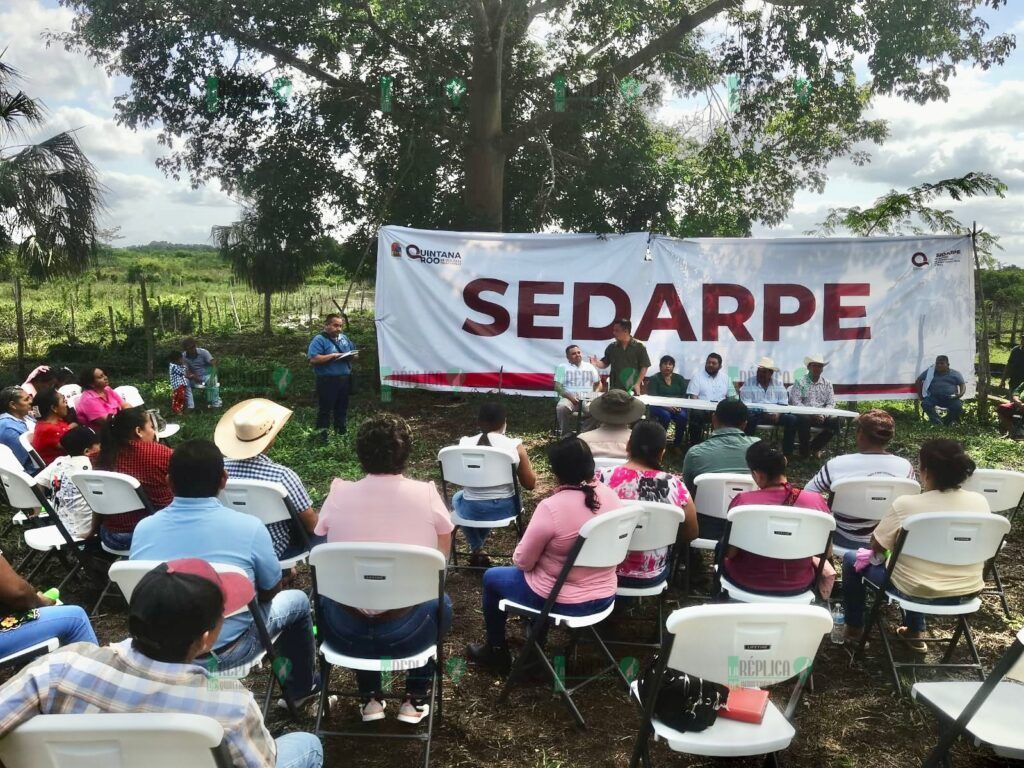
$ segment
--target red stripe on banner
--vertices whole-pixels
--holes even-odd
[[[850,384],[846,385],[838,384],[834,384],[834,391],[836,395],[845,394],[913,394],[917,392],[917,388],[916,384]]]
[[[432,372],[428,373],[394,373],[385,377],[385,381],[397,381],[438,386],[455,386],[479,388],[496,388],[500,385],[505,389],[553,391],[554,373],[502,372],[499,376],[499,372]]]

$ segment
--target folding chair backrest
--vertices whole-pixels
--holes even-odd
[[[38,487],[32,478],[24,472],[0,467],[0,479],[6,499],[8,505],[18,511],[37,509],[42,505],[37,491]]]
[[[834,483],[831,488],[833,496],[831,506],[832,512],[864,520],[879,521],[890,511],[893,500],[901,496],[920,494],[920,484],[913,479],[878,476],[858,476],[843,479]]]
[[[986,497],[991,512],[1003,512],[1017,509],[1024,495],[1024,473],[1009,470],[989,469],[977,469],[961,486],[963,490],[968,490],[980,493]]]
[[[605,469],[612,469],[624,465],[628,459],[623,459],[604,457],[594,457],[595,466],[595,470],[598,471]]]
[[[166,561],[158,560],[120,560],[112,563],[108,571],[109,579],[118,586],[125,598],[129,602],[134,591],[144,576],[151,570]],[[237,573],[249,577],[245,570],[237,566],[220,563],[210,563],[217,573]],[[246,606],[229,615],[235,615],[244,613],[250,609]]]
[[[81,396],[82,390],[81,386],[76,384],[66,384],[68,385],[61,386],[58,391],[65,396],[68,407],[72,409],[76,408],[78,399]]]
[[[287,489],[281,484],[267,481],[240,479],[229,479],[218,497],[221,503],[230,509],[254,516],[262,521],[265,526],[272,523],[292,520],[287,501],[288,497]]]
[[[911,516],[903,521],[902,527],[907,534],[899,556],[912,556],[930,562],[948,565],[965,565],[982,564],[995,556],[1003,539],[1010,529],[1010,522],[1000,515],[990,514],[938,513],[930,512]]]
[[[574,566],[599,567],[616,566],[622,562],[631,548],[631,542],[634,530],[643,512],[639,503],[631,503],[613,511],[598,514],[586,522],[580,529],[579,534],[585,541],[574,562]]]
[[[228,764],[216,755],[222,751],[223,728],[214,718],[190,714],[164,713],[138,713],[124,714],[104,713],[100,714],[63,714],[35,716],[0,739],[0,760],[8,768],[165,768],[218,768]]]
[[[144,405],[144,399],[136,387],[129,385],[122,385],[114,389],[115,393],[130,407],[138,407]]]
[[[487,446],[450,446],[442,449],[438,454],[438,460],[441,466],[442,477],[444,481],[461,487],[484,488],[513,484],[515,471],[511,457],[506,453],[496,448]]]
[[[683,509],[667,503],[636,501],[635,504],[640,506],[642,511],[631,537],[628,549],[632,551],[645,551],[670,546],[676,542],[679,528],[685,521],[685,513]]]
[[[29,455],[33,463],[37,468],[41,469],[47,466],[45,462],[33,446],[32,441],[34,431],[28,431],[19,435],[19,442]]]
[[[811,667],[824,634],[831,630],[832,620],[828,611],[821,607],[795,604],[711,604],[683,608],[675,611],[668,617],[666,628],[674,637],[668,661],[668,667],[721,684],[751,687],[766,687],[792,678]]]
[[[829,535],[835,528],[835,520],[830,514],[816,510],[776,505],[743,505],[730,510],[727,518],[731,525],[728,536],[728,543],[750,553],[778,559],[799,559],[822,554],[827,546]]]
[[[740,493],[756,489],[756,485],[751,475],[740,473],[703,473],[695,478],[694,483],[696,488],[695,499],[695,505],[698,512],[702,515],[717,518],[725,519],[732,500]]]
[[[315,547],[310,553],[310,564],[315,569],[317,589],[320,595],[352,608],[383,611],[413,606],[439,598],[439,576],[444,573],[446,564],[444,556],[436,549],[416,545],[367,542],[326,543]]]
[[[141,492],[141,485],[137,479],[123,473],[95,470],[84,470],[70,474],[70,478],[94,513],[101,515],[121,514],[147,508]]]

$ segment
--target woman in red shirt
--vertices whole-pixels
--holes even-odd
[[[58,457],[66,453],[60,444],[60,438],[73,427],[66,419],[68,412],[68,406],[64,395],[52,388],[36,393],[32,403],[38,410],[40,417],[32,434],[32,445],[47,465],[51,463]]]
[[[122,473],[137,479],[151,502],[154,512],[164,508],[173,500],[173,494],[168,484],[167,477],[172,449],[157,442],[157,434],[147,413],[141,408],[127,408],[114,414],[104,432],[98,468]],[[150,513],[140,508],[136,511],[119,515],[105,516],[101,519],[100,539],[108,548],[120,551],[130,549],[132,534],[137,523]]]

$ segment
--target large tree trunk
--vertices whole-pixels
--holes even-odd
[[[27,342],[23,311],[23,301],[21,277],[15,271],[13,289],[16,318],[17,352],[17,367],[19,376],[23,377],[27,375],[25,364],[26,342]]]
[[[268,337],[272,335],[271,326],[271,303],[272,295],[271,291],[268,290],[263,293],[263,335]]]
[[[501,101],[502,93],[502,33],[490,35],[490,39],[481,39],[479,31],[473,47],[472,80],[469,86],[469,104],[470,140],[466,160],[466,204],[469,214],[468,229],[484,231],[501,231],[503,222],[503,202],[504,172],[506,156],[502,143],[503,138]]]

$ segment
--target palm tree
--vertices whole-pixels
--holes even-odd
[[[212,227],[212,237],[223,258],[230,263],[233,274],[263,296],[263,335],[271,336],[271,298],[274,293],[292,291],[301,287],[311,268],[322,260],[321,243],[307,217],[270,205],[260,206],[254,202],[243,206],[240,220],[232,224]]]
[[[16,314],[19,371],[23,374],[26,339],[22,306],[22,279],[26,276],[45,277],[80,273],[94,261],[97,251],[97,218],[103,207],[96,170],[81,150],[72,132],[64,132],[36,144],[15,142],[26,137],[27,129],[39,127],[44,121],[44,107],[18,88],[19,72],[0,60],[0,254],[12,279]]]

